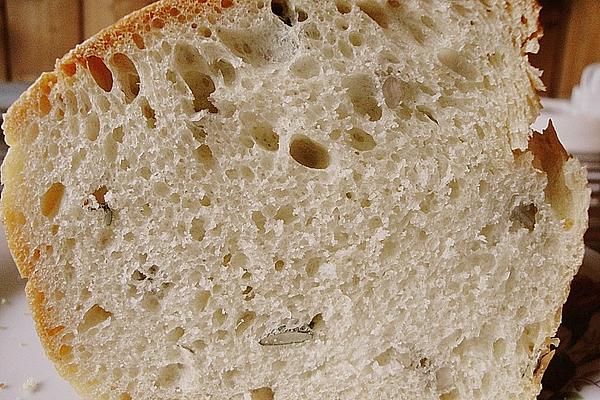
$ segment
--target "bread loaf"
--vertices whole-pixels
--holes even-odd
[[[60,373],[87,399],[312,399],[534,399],[549,358],[569,284],[581,261],[589,193],[581,165],[564,151],[551,127],[543,135],[529,130],[538,110],[539,72],[528,63],[527,53],[536,50],[539,31],[535,1],[331,0],[164,0],[129,16],[79,46],[57,62],[55,71],[43,75],[8,111],[4,125],[10,149],[2,168],[2,211],[10,247],[22,275],[28,279],[27,293],[41,341]]]

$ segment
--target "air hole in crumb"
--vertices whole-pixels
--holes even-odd
[[[225,383],[226,386],[231,387],[236,387],[236,380],[239,379],[240,375],[241,374],[239,370],[235,369],[231,369],[224,372],[223,372],[221,380]]]
[[[218,35],[222,43],[234,54],[242,59],[246,63],[256,66],[261,66],[273,58],[274,55],[272,47],[276,43],[266,42],[256,33],[246,30],[222,29],[218,30]]]
[[[376,121],[380,119],[382,115],[382,111],[375,96],[375,88],[372,79],[366,75],[357,75],[345,79],[344,84],[347,89],[348,94],[355,110],[361,115],[368,116],[370,121]]]
[[[426,15],[424,15],[420,17],[420,19],[421,23],[430,29],[432,29],[435,27],[435,23],[433,19],[430,17]]]
[[[486,243],[490,246],[496,246],[500,239],[500,234],[498,225],[494,223],[485,225],[480,231],[479,234],[485,238]]]
[[[190,233],[193,239],[197,241],[201,241],[204,239],[206,231],[205,232],[204,224],[204,220],[201,218],[194,218],[192,221],[191,226]]]
[[[395,360],[396,353],[395,349],[391,347],[386,350],[378,355],[374,358],[377,363],[381,366],[383,366],[388,365],[394,358]]]
[[[184,368],[183,364],[179,363],[174,363],[165,366],[160,369],[158,377],[155,382],[155,385],[160,388],[167,388],[175,386],[181,378],[182,371]]]
[[[274,400],[274,394],[273,390],[269,387],[261,387],[263,388],[252,389],[250,392],[251,396],[251,400]]]
[[[527,229],[531,232],[534,230],[536,222],[537,207],[532,202],[527,204],[521,204],[513,209],[510,215],[511,227],[511,231],[515,231],[518,229],[523,228]]]
[[[176,327],[170,331],[167,335],[167,341],[173,343],[177,343],[181,337],[185,334],[185,330],[181,327]]]
[[[176,75],[174,71],[169,69],[166,73],[165,76],[166,79],[170,82],[175,84],[177,81]]]
[[[309,259],[305,268],[306,273],[309,277],[313,277],[318,274],[321,265],[324,259],[317,257]]]
[[[381,5],[374,1],[362,1],[358,3],[358,8],[362,11],[382,28],[388,28],[388,18],[385,11]]]
[[[47,95],[43,94],[41,94],[38,100],[38,108],[41,116],[43,116],[48,115],[52,108],[52,106],[49,99]]]
[[[332,140],[336,140],[340,138],[342,134],[342,130],[338,129],[335,129],[330,132],[329,136]]]
[[[283,269],[285,265],[284,261],[282,260],[277,260],[275,263],[275,269],[277,272],[281,272]]]
[[[294,207],[291,205],[285,205],[280,207],[274,217],[276,220],[280,220],[284,222],[286,224],[288,224],[294,221],[296,217],[294,214]]]
[[[271,10],[273,14],[274,14],[285,24],[292,27],[292,20],[293,14],[287,0],[271,0]]]
[[[194,341],[190,344],[190,348],[196,353],[203,351],[207,346],[205,342],[202,340],[199,339]]]
[[[400,103],[404,95],[404,91],[403,84],[400,80],[394,77],[388,77],[384,82],[382,88],[385,103],[389,108],[393,109],[397,107]]]
[[[110,62],[115,71],[116,77],[119,83],[121,89],[124,94],[127,103],[131,103],[136,98],[140,91],[140,77],[136,67],[132,60],[126,55],[122,53],[116,53],[111,58]]]
[[[194,139],[195,140],[200,143],[204,143],[207,136],[207,134],[204,128],[200,122],[196,121],[186,121],[186,126],[191,132]]]
[[[139,34],[135,33],[132,36],[132,40],[138,49],[145,49],[145,44],[143,39]]]
[[[78,324],[77,330],[79,333],[83,333],[95,326],[103,322],[113,315],[101,307],[97,304],[94,304],[84,315],[82,321]]]
[[[170,187],[164,182],[156,182],[154,185],[154,189],[155,193],[164,198],[165,197],[171,193]]]
[[[469,80],[476,80],[479,75],[478,70],[474,66],[469,63],[464,54],[462,54],[455,50],[451,49],[442,49],[438,54],[438,60],[445,66],[451,70]]]
[[[153,277],[158,273],[159,268],[155,263],[148,268],[148,274]]]
[[[250,127],[250,133],[256,143],[262,148],[269,151],[277,151],[279,148],[279,135],[275,132],[270,124],[265,122],[255,122],[257,123]]]
[[[63,64],[62,64],[60,68],[63,73],[68,76],[74,76],[77,70],[77,64],[74,62],[67,62]]]
[[[336,0],[336,2],[335,2],[337,10],[342,14],[346,14],[351,12],[352,7],[350,3],[346,0]]]
[[[242,292],[244,300],[246,301],[250,301],[251,300],[255,297],[255,293],[253,291],[253,287],[249,286],[246,286]]]
[[[130,278],[136,281],[142,281],[146,279],[148,277],[144,273],[137,269],[135,270],[134,270]]]
[[[155,128],[156,126],[156,120],[155,111],[150,105],[148,101],[145,97],[142,97],[139,102],[141,110],[143,115],[146,120],[146,123],[149,128]]]
[[[303,135],[297,135],[292,141],[290,145],[289,152],[293,159],[300,164],[308,168],[315,169],[324,169],[328,167],[330,162],[330,157],[326,148],[320,144]]]
[[[368,151],[374,149],[376,145],[376,143],[372,136],[363,130],[359,128],[354,127],[347,131],[347,135],[349,144],[355,149],[359,151]]]
[[[252,214],[252,219],[259,231],[264,231],[265,228],[266,218],[262,212],[258,211],[253,211]]]
[[[361,34],[357,32],[351,32],[349,35],[349,40],[352,45],[356,47],[360,47],[363,43],[363,38]]]
[[[109,93],[112,89],[113,83],[113,77],[111,72],[106,65],[102,59],[96,56],[91,56],[86,59],[86,62],[93,79],[100,88]]]
[[[179,204],[181,200],[181,198],[178,193],[171,193],[171,196],[170,194],[169,199],[170,203],[175,204]]]
[[[206,27],[202,27],[200,30],[200,33],[203,37],[208,38],[212,36],[212,31],[210,28]]]
[[[55,182],[50,186],[42,197],[40,202],[41,210],[42,215],[49,218],[53,217],[57,214],[61,204],[65,189],[65,186],[59,182]]]
[[[152,174],[151,170],[147,167],[146,166],[142,166],[138,171],[138,175],[145,179],[145,180],[149,180]]]
[[[220,326],[224,324],[227,319],[227,313],[222,309],[216,309],[213,314],[212,321],[215,326]]]
[[[495,340],[493,344],[493,355],[496,360],[501,360],[502,358],[506,353],[507,347],[506,342],[504,339],[500,338],[496,340]]]
[[[193,101],[194,109],[197,112],[204,110],[207,110],[211,113],[217,113],[218,109],[209,101],[209,97],[215,90],[215,86],[211,77],[198,71],[187,71],[182,73],[182,77],[190,89],[194,97]]]
[[[317,25],[313,23],[307,23],[304,29],[304,32],[306,36],[310,39],[317,40],[321,39],[321,33]]]
[[[309,56],[303,56],[294,62],[290,67],[290,71],[293,75],[303,79],[308,79],[312,77],[317,76],[321,73],[319,64],[313,57]]]
[[[339,29],[344,31],[348,29],[349,27],[348,21],[344,18],[340,17],[341,18],[336,19],[335,24],[336,22],[336,25]]]
[[[236,326],[235,331],[237,335],[240,335],[250,327],[254,320],[256,316],[255,312],[251,311],[246,311],[239,317]]]
[[[85,125],[84,129],[85,135],[90,141],[94,141],[98,138],[100,131],[100,124],[98,116],[96,113],[91,113],[85,121]]]
[[[425,117],[436,124],[439,125],[439,123],[437,119],[433,116],[433,111],[427,107],[425,106],[416,106],[416,110],[421,114],[417,114],[417,117],[420,117],[421,115]]]
[[[203,206],[207,207],[211,205],[211,201],[209,197],[206,195],[204,195],[200,201],[200,204]]]
[[[460,187],[459,182],[455,179],[454,179],[450,181],[448,185],[450,189],[450,199],[455,200],[459,198],[460,196]]]
[[[235,81],[236,77],[236,73],[235,69],[232,64],[225,60],[219,59],[213,63],[214,68],[220,73],[223,78],[224,84],[229,85]]]
[[[299,22],[303,22],[308,19],[308,14],[302,9],[297,8],[296,10],[297,16],[297,21]]]
[[[155,312],[159,311],[160,307],[160,304],[158,299],[155,294],[150,292],[146,292],[143,296],[141,301],[140,303],[143,309],[150,312]]]
[[[246,255],[242,252],[238,251],[234,255],[231,260],[231,266],[235,268],[246,268],[248,263],[248,259]]]
[[[96,102],[100,110],[101,111],[105,113],[109,111],[111,106],[110,102],[106,96],[102,95],[96,97]]]
[[[206,291],[201,291],[196,294],[194,298],[193,304],[195,311],[200,312],[204,311],[206,307],[211,296],[211,292],[204,290]]]
[[[222,264],[226,266],[230,263],[232,256],[232,255],[233,254],[229,253],[225,255],[224,254]]]
[[[114,128],[112,132],[112,138],[115,142],[119,143],[123,143],[124,134],[124,130],[122,126],[121,126]]]
[[[196,148],[194,154],[197,161],[211,168],[214,164],[214,160],[211,148],[208,145],[204,144]]]
[[[245,179],[249,181],[252,181],[255,177],[255,176],[251,169],[247,166],[243,166],[240,170],[241,176]]]
[[[453,376],[453,370],[448,367],[442,367],[436,371],[436,387],[439,392],[443,393],[447,392],[452,385],[453,381],[454,381]]]
[[[486,135],[484,130],[483,129],[480,125],[476,124],[475,127],[475,128],[478,138],[483,140],[484,139]]]
[[[321,313],[317,313],[311,320],[308,325],[310,329],[315,330],[320,330],[324,328],[325,322],[323,318]]]
[[[353,54],[353,50],[352,49],[345,40],[341,39],[339,40],[338,41],[338,47],[343,56],[347,58],[352,58]]]
[[[161,29],[165,26],[165,23],[163,19],[159,18],[153,18],[150,23],[150,24],[152,28]]]

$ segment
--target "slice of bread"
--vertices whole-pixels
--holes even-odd
[[[27,291],[40,338],[61,374],[88,399],[534,399],[538,392],[570,281],[581,262],[589,192],[581,165],[566,154],[552,131],[533,135],[529,127],[538,111],[539,72],[529,65],[526,53],[537,48],[537,8],[532,1],[456,1],[164,0],[130,16],[81,45],[57,63],[55,72],[44,74],[8,112],[4,126],[10,149],[2,168],[2,209],[11,249],[23,276],[28,278]]]

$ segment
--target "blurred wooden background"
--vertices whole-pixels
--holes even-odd
[[[126,14],[153,2],[152,0],[0,0],[0,81],[32,81],[42,72],[52,69],[56,58],[61,56],[75,45]],[[594,62],[600,62],[600,0],[540,0],[544,7],[541,18],[545,31],[539,54],[531,56],[532,63],[545,71],[542,79],[548,88],[547,95],[551,97],[569,97],[572,87],[578,83],[582,71],[585,66]]]
[[[76,45],[130,12],[153,2],[153,0],[0,0],[0,81],[33,81],[41,72],[53,69],[56,58],[60,57]]]

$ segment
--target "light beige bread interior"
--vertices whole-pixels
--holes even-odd
[[[12,252],[24,277],[39,335],[61,374],[87,399],[533,399],[537,394],[569,283],[581,261],[589,195],[584,173],[576,160],[568,158],[552,132],[532,137],[529,127],[538,110],[539,73],[528,64],[527,53],[537,48],[537,9],[532,1],[317,1],[299,0],[197,1],[160,1],[100,33],[57,62],[56,71],[42,76],[8,113],[4,127],[11,148],[2,167],[2,210]]]

